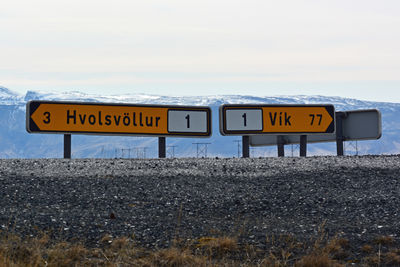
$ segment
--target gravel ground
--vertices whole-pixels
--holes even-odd
[[[133,236],[141,246],[154,248],[168,246],[174,237],[181,237],[191,239],[207,236],[224,235],[237,235],[240,242],[264,246],[267,235],[291,234],[299,239],[308,240],[318,235],[318,227],[325,222],[326,233],[330,236],[338,235],[349,239],[351,243],[361,244],[381,235],[392,235],[399,243],[400,227],[400,156],[365,156],[359,157],[260,158],[240,159],[101,159],[46,159],[28,160],[22,159],[0,160],[0,229],[16,232],[23,235],[34,235],[43,230],[58,238],[65,240],[81,240],[92,246],[97,246],[100,239],[107,234],[114,236]]]

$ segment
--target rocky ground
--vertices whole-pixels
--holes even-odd
[[[195,239],[200,237],[220,235],[236,236],[240,242],[264,246],[268,237],[289,234],[301,240],[309,240],[318,236],[318,228],[322,225],[327,235],[344,237],[354,244],[362,244],[378,236],[393,236],[398,243],[400,234],[400,156],[365,156],[359,157],[260,158],[240,159],[108,159],[40,159],[34,160],[16,159],[0,161],[0,229],[24,235],[35,235],[42,230],[61,240],[81,240],[92,246],[97,246],[100,239],[106,235],[133,237],[142,247],[167,247],[174,238]]]

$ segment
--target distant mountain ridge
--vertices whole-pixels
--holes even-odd
[[[137,94],[116,95],[104,96],[82,93],[77,91],[65,93],[34,91],[29,91],[23,96],[4,87],[0,87],[0,122],[2,126],[0,130],[0,158],[19,158],[62,157],[62,135],[42,134],[28,134],[25,129],[25,105],[28,100],[49,100],[122,103],[184,105],[211,106],[213,121],[212,120],[213,133],[212,137],[207,139],[177,138],[167,138],[168,156],[186,157],[205,156],[232,157],[238,157],[238,146],[236,140],[240,140],[240,137],[226,137],[219,135],[218,109],[221,104],[254,104],[258,103],[279,104],[333,104],[337,111],[365,109],[377,109],[381,111],[383,124],[383,137],[377,141],[363,141],[356,144],[348,143],[346,148],[347,154],[396,154],[400,152],[400,143],[398,136],[400,129],[400,103],[376,102],[337,97],[313,96],[282,96],[260,97],[241,95],[184,96],[168,96]],[[72,145],[73,157],[157,157],[157,139],[148,137],[127,137],[105,136],[73,135]],[[308,155],[335,155],[335,145],[332,143],[309,145]],[[254,156],[276,156],[276,147],[267,147],[265,148],[255,148],[250,152]],[[297,154],[296,147],[286,146],[286,155]],[[192,143],[212,143],[207,145],[196,145]]]

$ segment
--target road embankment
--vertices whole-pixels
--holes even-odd
[[[168,247],[174,238],[196,239],[207,236],[224,235],[237,237],[240,243],[247,243],[263,247],[268,236],[292,235],[301,240],[311,240],[316,237],[322,225],[327,236],[339,236],[349,240],[351,244],[359,246],[379,236],[391,236],[399,243],[400,215],[400,156],[364,156],[359,157],[262,158],[238,159],[75,159],[14,159],[0,160],[0,230],[16,232],[21,235],[34,235],[42,231],[62,240],[81,240],[91,246],[97,246],[100,239],[106,235],[133,237],[138,244],[145,247]]]

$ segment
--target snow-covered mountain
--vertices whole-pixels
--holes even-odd
[[[30,100],[58,100],[121,103],[185,105],[193,105],[210,106],[213,112],[212,117],[213,134],[211,138],[167,138],[167,156],[186,157],[206,156],[231,157],[238,157],[238,141],[242,138],[222,136],[219,133],[218,109],[221,104],[249,104],[253,103],[284,104],[333,104],[338,111],[376,108],[382,112],[383,134],[381,140],[371,141],[347,142],[345,148],[347,154],[396,154],[400,152],[400,141],[398,136],[400,132],[400,104],[396,103],[373,102],[337,97],[313,96],[286,96],[258,97],[238,95],[189,96],[166,96],[137,94],[102,96],[75,92],[61,93],[29,91],[24,95],[13,92],[6,88],[0,86],[0,154],[0,158],[18,158],[63,157],[63,136],[55,134],[28,134],[25,129],[25,116],[26,102]],[[157,157],[157,138],[151,137],[134,137],[79,135],[72,135],[72,157]],[[325,143],[323,144],[309,144],[308,149],[308,155],[334,155],[336,150],[335,143]],[[276,156],[276,147],[251,148],[251,156]],[[286,146],[286,155],[298,155],[298,146]],[[208,144],[194,144],[192,143],[210,143]]]

